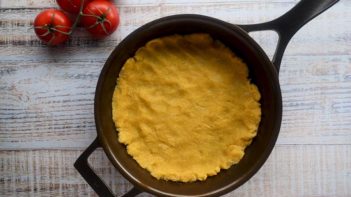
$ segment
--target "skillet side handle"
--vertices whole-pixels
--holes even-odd
[[[320,14],[332,6],[340,0],[302,0],[290,10],[286,13],[278,18],[271,21],[259,24],[243,25],[239,25],[242,29],[248,32],[255,31],[270,30],[277,31],[279,38],[276,50],[273,59],[273,63],[279,73],[279,71],[283,55],[288,43],[293,36],[301,27]]]
[[[90,166],[88,162],[88,159],[91,154],[99,147],[101,147],[98,138],[96,138],[90,146],[82,153],[74,164],[74,166],[82,176],[98,195],[102,197],[112,197],[116,196],[113,193],[97,174],[94,171]],[[123,197],[133,197],[141,193],[137,188],[133,187],[130,191],[123,195]]]

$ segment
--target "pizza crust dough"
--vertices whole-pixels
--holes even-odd
[[[248,69],[245,63],[221,43],[212,39],[208,34],[191,34],[186,36],[176,35],[164,37],[152,40],[138,50],[134,57],[127,60],[120,73],[114,93],[112,105],[113,111],[113,119],[117,129],[120,142],[126,145],[128,153],[137,161],[140,166],[148,170],[155,178],[160,179],[185,182],[204,180],[209,176],[215,175],[222,169],[226,169],[240,161],[244,154],[245,149],[256,135],[261,116],[261,111],[259,102],[260,94],[257,88],[248,78]]]

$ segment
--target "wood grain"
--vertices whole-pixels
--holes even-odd
[[[274,19],[284,13],[296,4],[299,0],[130,0],[115,0],[114,3],[120,8],[121,22],[119,29],[110,37],[104,40],[93,40],[82,29],[78,29],[67,43],[58,47],[50,48],[38,41],[31,28],[34,17],[44,8],[57,7],[55,0],[0,0],[0,196],[97,196],[73,167],[73,163],[81,152],[91,143],[96,136],[93,107],[95,87],[101,69],[109,54],[120,41],[137,28],[148,22],[161,17],[175,14],[194,13],[215,17],[234,24],[258,23]],[[343,0],[301,29],[291,41],[286,51],[280,72],[280,82],[283,95],[284,108],[281,132],[276,147],[268,160],[259,172],[248,183],[226,196],[287,196],[346,197],[351,196],[351,30],[351,0]],[[111,165],[102,150],[98,150],[90,158],[91,164],[118,195],[128,190],[131,186]],[[272,58],[278,37],[273,31],[249,33]]]
[[[245,197],[250,196],[260,196],[264,197],[277,196],[323,196],[346,197],[351,195],[351,145],[317,145],[311,146],[301,145],[277,146],[268,160],[262,168],[254,177],[241,187],[226,196],[230,197],[239,196]],[[61,150],[34,150],[32,151],[4,151],[0,152],[0,170],[2,173],[0,180],[0,196],[10,196],[15,194],[17,196],[96,196],[90,187],[85,182],[73,167],[73,164],[81,151]],[[119,195],[127,191],[131,186],[116,170],[108,160],[102,150],[97,150],[89,159],[90,163],[107,184],[111,187],[113,191]]]

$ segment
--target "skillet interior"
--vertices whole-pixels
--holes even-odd
[[[181,195],[186,196],[217,196],[236,188],[249,179],[263,164],[269,155],[274,145],[280,129],[282,111],[281,102],[281,94],[278,80],[278,76],[273,65],[260,47],[242,30],[238,27],[213,18],[196,15],[177,15],[160,19],[147,24],[138,29],[122,41],[111,54],[106,63],[101,73],[96,90],[95,101],[95,120],[99,139],[108,157],[115,167],[132,183],[139,188],[151,193],[158,195],[177,196]],[[137,49],[146,44],[149,40],[163,36],[177,34],[188,34],[191,33],[208,33],[215,39],[219,40],[232,50],[247,63],[249,67],[251,80],[258,86],[261,96],[262,119],[258,130],[258,134],[254,139],[252,143],[246,150],[243,159],[236,165],[227,170],[222,170],[218,175],[210,177],[205,181],[201,182],[187,183],[179,183],[157,180],[150,175],[147,171],[143,169],[127,154],[125,146],[119,143],[114,124],[112,120],[112,97],[117,78],[120,70],[124,63],[129,57],[133,56]]]

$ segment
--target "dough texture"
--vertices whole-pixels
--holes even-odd
[[[185,182],[204,180],[209,176],[216,175],[222,169],[226,169],[240,161],[244,154],[245,149],[256,135],[261,116],[260,102],[260,94],[257,88],[248,78],[248,69],[246,64],[221,42],[214,40],[207,34],[190,34],[188,35],[174,35],[160,38],[150,41],[136,52],[135,56],[127,60],[120,73],[114,93],[112,105],[113,111],[113,119],[117,129],[120,142],[126,145],[128,153],[135,159],[140,166],[146,169],[157,179]]]

